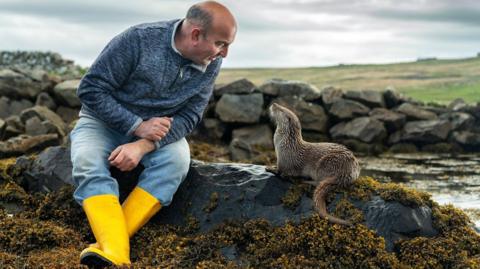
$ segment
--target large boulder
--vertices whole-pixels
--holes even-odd
[[[81,105],[80,99],[77,97],[76,92],[78,87],[80,83],[80,80],[68,80],[58,84],[54,87],[54,92],[55,96],[59,103],[66,105],[70,107],[80,107]]]
[[[370,109],[366,106],[360,103],[355,101],[342,99],[338,99],[338,100],[334,102],[329,109],[329,113],[336,119],[344,120],[351,119],[355,117],[368,115]]]
[[[406,116],[403,114],[399,113],[383,108],[376,108],[369,112],[369,116],[384,123],[386,128],[390,134],[398,130],[402,129],[402,128],[406,122]]]
[[[260,117],[262,113],[264,101],[262,93],[252,93],[254,94],[244,95],[224,94],[219,100],[216,105],[215,110],[216,113],[223,122],[232,123],[255,123],[259,122]]]
[[[289,98],[282,97],[276,99],[271,103],[277,103],[290,109],[297,115],[301,123],[302,130],[308,130],[315,131],[323,133],[327,133],[328,123],[328,117],[323,107],[314,103],[304,101],[304,100],[297,97]]]
[[[314,85],[299,81],[295,81],[278,79],[273,79],[266,82],[259,87],[261,92],[268,95],[281,97],[284,96],[296,96],[305,100],[306,101],[310,101],[318,99],[321,97],[321,93],[319,89]]]
[[[285,198],[291,195],[291,190],[300,187],[290,181],[282,179],[266,171],[264,166],[246,164],[222,163],[206,163],[193,160],[188,175],[175,195],[171,204],[160,211],[158,219],[163,223],[179,225],[187,225],[194,218],[198,224],[199,232],[206,232],[211,230],[226,221],[244,221],[252,219],[264,219],[275,225],[284,225],[287,220],[297,223],[303,218],[310,216],[314,213],[312,200],[306,192],[300,192],[296,198],[296,202],[286,206]],[[424,236],[433,236],[438,233],[432,226],[432,220],[431,209],[427,206],[407,206],[395,201],[386,201],[374,194],[370,199],[349,201],[364,215],[363,219],[366,226],[385,238],[386,248],[392,252],[394,244],[397,240]],[[32,165],[26,165],[27,169],[23,173],[29,191],[38,191],[47,192],[60,189],[62,185],[73,184],[71,176],[71,166],[68,148],[60,147],[53,147],[41,153]],[[112,175],[120,182],[121,201],[136,183],[136,179],[143,168],[139,168],[129,173],[118,173],[113,171]],[[329,212],[334,212],[336,207],[343,198],[350,199],[339,192],[328,205]]]
[[[429,120],[427,121],[417,121],[407,122],[404,127],[401,133],[401,141],[407,142],[420,143],[430,144],[444,141],[447,139],[450,132],[452,128],[452,124],[446,120]]]
[[[357,101],[371,108],[381,107],[385,107],[385,102],[384,98],[383,93],[379,92],[380,91],[366,90],[362,90],[360,91],[347,91],[344,96],[344,98],[352,100]]]
[[[343,98],[344,94],[344,93],[341,89],[330,86],[326,86],[328,87],[323,88],[321,92],[321,99],[323,104],[326,108],[330,108],[331,105],[335,102]]]
[[[0,96],[5,96],[16,99],[23,98],[34,100],[37,95],[41,92],[47,90],[52,85],[48,80],[46,73],[39,74],[39,71],[29,76],[23,73],[18,70],[6,69],[0,69]]]
[[[348,122],[342,122],[334,126],[330,130],[331,137],[337,140],[340,139],[351,138],[359,140],[367,143],[380,142],[386,138],[387,132],[382,122],[370,117],[360,117]]]
[[[61,136],[64,137],[66,134],[66,127],[67,127],[65,123],[60,116],[57,115],[57,114],[46,107],[42,106],[35,106],[33,107],[25,110],[21,113],[20,117],[23,123],[27,124],[26,123],[30,118],[37,117],[43,122],[43,121],[47,121],[53,125],[57,129],[57,133]]]
[[[399,93],[392,87],[387,87],[383,93],[383,97],[385,101],[385,104],[388,109],[398,106],[404,102],[405,101],[403,96]]]
[[[11,138],[6,141],[0,142],[0,158],[5,158],[13,156],[19,156],[25,154],[34,152],[45,148],[51,146],[59,145],[60,142],[57,134],[44,134],[46,135],[31,136],[27,135],[23,135]]]
[[[432,120],[437,119],[437,115],[435,113],[428,111],[410,103],[404,103],[395,109],[395,111],[406,115],[407,116],[407,120]]]
[[[457,131],[452,133],[452,140],[457,143],[458,143],[468,148],[470,148],[474,149],[480,147],[480,133],[476,133],[467,131]]]
[[[250,94],[254,92],[257,89],[255,85],[250,81],[244,78],[237,80],[227,84],[219,86],[220,87],[215,87],[214,91],[214,95],[216,96],[220,96],[224,94]]]
[[[452,126],[452,130],[466,130],[472,128],[475,123],[475,118],[471,115],[467,113],[461,112],[452,112],[448,113],[440,114],[439,119],[447,120],[451,122]]]

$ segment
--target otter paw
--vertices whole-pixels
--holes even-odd
[[[269,172],[272,173],[276,175],[279,175],[279,172],[277,166],[266,166],[265,170],[267,171],[265,172]]]

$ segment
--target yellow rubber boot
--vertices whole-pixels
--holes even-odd
[[[110,265],[130,265],[129,252],[129,239],[124,215],[118,199],[115,195],[106,194],[93,196],[88,198],[83,201],[83,208],[86,214],[93,233],[98,243],[99,248],[89,247],[84,249],[80,255],[80,262],[90,267],[104,267]]]
[[[153,217],[162,207],[160,203],[156,198],[146,191],[139,187],[135,187],[123,203],[122,208],[126,223],[128,235],[131,237]],[[95,248],[100,248],[99,243],[95,243],[90,245],[90,247]]]

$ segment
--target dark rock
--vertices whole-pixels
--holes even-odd
[[[442,143],[430,144],[426,145],[421,148],[422,153],[423,152],[438,153],[452,154],[456,153],[460,153],[463,151],[461,147],[460,146],[456,144],[452,144],[444,142],[440,142]]]
[[[329,110],[329,112],[334,118],[342,120],[351,119],[358,116],[364,116],[368,114],[370,110],[369,108],[362,104],[358,102],[350,100],[340,99],[339,99],[332,104]]]
[[[397,143],[399,144],[395,144],[389,148],[389,152],[394,153],[416,153],[418,152],[418,148],[414,145],[416,144],[406,143]]]
[[[385,238],[386,248],[388,251],[392,251],[394,246],[394,242],[403,239],[408,239],[420,236],[432,237],[439,233],[433,228],[432,221],[432,213],[430,208],[426,206],[422,206],[414,208],[408,207],[397,202],[387,202],[377,196],[363,205],[362,208],[365,215],[366,223],[367,227],[376,231],[377,234]]]
[[[342,100],[343,96],[344,96],[344,92],[340,89],[329,86],[322,89],[321,94],[321,98],[323,103],[325,107],[329,109],[332,104],[337,101]]]
[[[379,143],[367,143],[354,139],[342,139],[335,142],[345,145],[347,148],[356,153],[360,153],[368,155],[377,155],[382,153],[386,151],[386,147]]]
[[[475,133],[467,131],[457,131],[452,133],[452,140],[464,146],[471,147],[476,147],[480,146],[480,133]]]
[[[437,119],[437,115],[434,113],[423,109],[409,103],[403,103],[403,104],[396,108],[395,111],[406,115],[407,116],[407,120],[432,120]]]
[[[231,123],[235,122],[242,123],[257,123],[262,113],[264,101],[263,100],[263,95],[259,93],[256,93],[248,95],[240,95],[224,94],[216,104],[215,112],[223,122],[227,122]]]
[[[463,130],[470,129],[475,123],[475,118],[471,115],[467,113],[459,112],[452,112],[448,113],[440,114],[439,119],[447,120],[451,122],[452,126],[452,130]]]
[[[3,120],[0,117],[0,140],[2,140],[4,136],[4,133],[7,127],[7,123]]]
[[[9,107],[9,111],[10,115],[18,115],[24,110],[32,107],[33,105],[33,103],[28,100],[24,99],[20,99],[22,100],[11,100]]]
[[[258,125],[236,129],[232,133],[232,140],[230,144],[229,148],[231,155],[231,159],[235,161],[251,159],[259,149],[263,150],[268,149],[273,149],[273,135],[272,131],[268,125]]]
[[[57,109],[57,105],[53,99],[48,93],[44,92],[41,92],[37,97],[35,104],[37,106],[44,106],[48,108],[53,111],[54,111]]]
[[[382,122],[379,121],[370,117],[361,117],[353,120],[349,122],[342,122],[336,125],[330,129],[330,133],[333,139],[337,139],[350,138],[357,139],[366,143],[379,142],[386,138],[387,132]]]
[[[404,101],[404,97],[393,88],[389,87],[384,91],[383,95],[384,101],[385,99],[385,104],[388,109],[395,107],[403,103]]]
[[[452,126],[450,122],[446,120],[429,120],[427,121],[419,121],[407,122],[402,131],[401,140],[406,142],[421,143],[425,143],[430,144],[445,141],[447,138],[452,128]]]
[[[244,78],[243,78],[227,84],[214,89],[214,95],[216,96],[220,96],[224,94],[250,94],[254,92],[256,90],[256,86],[250,81]]]
[[[306,101],[310,101],[321,98],[321,94],[320,90],[313,85],[304,82],[298,81],[294,81],[278,79],[273,79],[266,82],[259,87],[261,92],[268,95],[281,97],[284,96],[296,96]]]
[[[454,111],[460,111],[466,108],[469,105],[461,98],[457,98],[450,102],[449,106],[448,104],[448,109]]]
[[[42,122],[37,116],[30,118],[26,121],[25,126],[25,134],[33,136],[47,134],[48,132],[48,130],[46,126],[42,124]]]
[[[18,156],[40,150],[45,148],[51,146],[59,145],[59,138],[57,134],[47,134],[45,135],[33,136],[23,135],[16,137],[11,138],[6,141],[0,143],[0,158],[5,158],[13,156]]]
[[[393,112],[395,111],[388,110],[384,108],[376,108],[371,111],[370,110],[369,116],[384,123],[386,128],[390,134],[402,128],[406,122],[406,117],[404,114]]]
[[[302,130],[310,130],[325,133],[327,132],[328,124],[328,117],[324,110],[322,106],[313,103],[307,102],[297,97],[291,97],[289,98],[283,97],[274,100],[272,103],[277,103],[290,109],[297,115],[301,123]]]
[[[56,126],[58,134],[63,137],[65,136],[66,126],[65,122],[56,114],[52,111],[46,107],[42,106],[35,106],[33,107],[25,110],[21,113],[20,117],[22,121],[22,122],[26,123],[27,120],[35,116],[39,118],[43,121],[47,120]]]
[[[79,109],[71,108],[63,106],[59,106],[57,110],[56,109],[56,114],[61,117],[64,122],[68,124],[78,119],[79,111]]]
[[[225,132],[226,128],[224,124],[219,120],[214,118],[204,118],[202,122],[207,132],[207,135],[215,139],[221,139],[223,136]]]
[[[381,92],[370,90],[364,90],[360,91],[347,91],[344,96],[345,99],[348,99],[352,100],[357,101],[371,108],[381,107],[385,107],[385,103],[383,95]]]
[[[244,221],[252,219],[264,219],[276,226],[283,225],[287,220],[297,223],[303,218],[310,216],[314,213],[312,201],[305,193],[301,196],[297,207],[291,209],[284,206],[282,199],[293,185],[290,181],[283,180],[266,171],[264,166],[245,164],[235,164],[205,163],[193,160],[187,177],[181,185],[170,205],[162,209],[158,215],[159,222],[178,225],[185,225],[193,218],[198,222],[199,232],[206,232],[211,230],[226,221]],[[367,226],[385,238],[387,249],[391,251],[394,242],[400,239],[421,236],[434,236],[437,232],[432,228],[430,208],[424,206],[418,207],[410,207],[394,202],[387,202],[375,196],[369,201],[351,201],[355,206],[363,211]],[[23,173],[28,179],[29,191],[47,191],[56,190],[66,184],[72,184],[69,148],[55,147],[42,152],[35,161],[31,168]],[[112,175],[119,181],[121,197],[125,196],[134,185],[142,167],[138,168],[129,173],[120,173],[116,170],[112,170]],[[338,193],[335,200],[327,206],[331,213],[342,196]],[[234,259],[234,249],[225,249],[224,254]]]
[[[80,80],[68,80],[58,84],[55,86],[53,91],[57,100],[57,104],[58,103],[65,105],[69,107],[80,107],[81,105],[80,99],[76,96],[76,91],[80,83]]]
[[[0,118],[4,119],[11,115],[10,113],[9,106],[10,101],[9,98],[5,97],[6,96],[1,96],[0,99]]]
[[[47,90],[51,85],[45,77],[41,76],[41,80],[38,80],[39,76],[38,73],[34,75],[35,79],[23,73],[18,70],[4,69],[0,69],[0,96],[5,96],[16,99],[25,98],[32,100],[41,92]]]

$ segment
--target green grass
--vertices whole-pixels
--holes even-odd
[[[409,88],[399,89],[399,91],[403,93],[407,96],[409,96],[416,100],[427,102],[434,101],[438,103],[447,104],[453,100],[457,98],[462,98],[469,103],[473,103],[480,102],[480,82],[475,83],[467,84],[449,84],[437,86],[413,87]]]
[[[314,85],[321,89],[327,86],[333,86],[347,90],[356,90],[369,89],[382,91],[388,87],[392,87],[412,98],[427,102],[447,103],[457,98],[463,98],[466,102],[473,103],[480,101],[480,56],[475,58],[446,60],[435,60],[392,64],[342,65],[327,67],[293,68],[256,68],[222,69],[216,83],[227,83],[242,78],[247,78],[258,86],[272,78],[278,78],[303,81]]]

